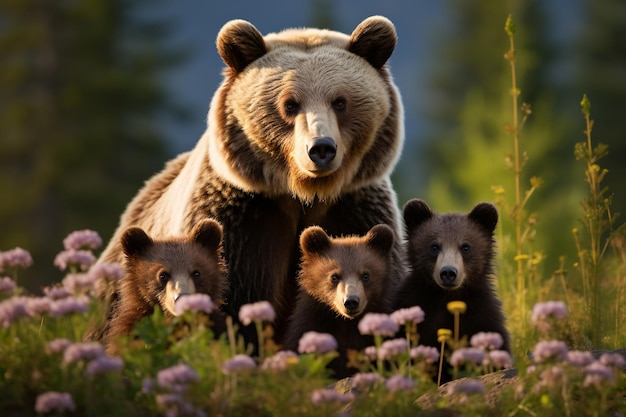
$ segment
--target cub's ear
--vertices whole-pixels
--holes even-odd
[[[374,68],[379,69],[387,62],[395,48],[397,40],[396,30],[392,22],[383,16],[371,16],[360,23],[351,34],[348,51],[360,56],[368,61]]]
[[[144,230],[138,227],[131,227],[126,229],[121,238],[121,242],[124,254],[128,257],[136,257],[140,256],[148,250],[155,242],[148,236]]]
[[[490,203],[484,202],[476,205],[468,215],[468,218],[482,227],[490,233],[493,233],[496,227],[498,220],[498,213],[496,207]]]
[[[403,209],[403,215],[405,224],[408,232],[410,232],[414,230],[421,225],[426,221],[433,217],[433,213],[429,207],[426,202],[420,199],[413,199],[408,201],[405,205]]]
[[[265,54],[267,50],[262,34],[258,31],[254,25],[244,20],[236,19],[228,22],[222,27],[218,34],[216,41],[216,47],[225,64],[231,68],[237,73],[241,72],[252,62]]]
[[[371,228],[369,232],[365,236],[368,245],[380,253],[387,256],[390,252],[394,242],[394,233],[392,229],[388,226],[384,224],[380,224]]]
[[[329,249],[331,245],[331,239],[320,226],[310,226],[303,231],[300,237],[300,246],[303,254],[319,254]]]
[[[223,234],[222,227],[218,222],[212,219],[205,219],[196,225],[192,233],[195,242],[212,251],[216,251],[219,247],[222,241]]]

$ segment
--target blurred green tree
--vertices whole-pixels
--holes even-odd
[[[169,152],[159,130],[159,118],[181,114],[181,107],[171,102],[160,78],[163,71],[183,61],[185,53],[163,45],[171,28],[162,22],[138,17],[142,7],[151,7],[151,2],[124,0],[47,1],[33,0],[8,0],[0,3],[0,167],[0,251],[20,246],[30,251],[35,261],[34,267],[20,275],[20,284],[33,291],[59,278],[52,265],[55,254],[62,250],[62,240],[70,231],[86,228],[97,230],[106,242],[111,235],[125,205],[145,179],[161,168]]]
[[[614,194],[612,210],[626,215],[626,194],[623,183],[626,176],[626,166],[623,159],[626,153],[626,76],[626,6],[624,0],[606,0],[601,2],[588,0],[583,2],[584,9],[582,15],[584,19],[580,36],[580,47],[576,49],[580,66],[576,79],[576,94],[578,98],[584,93],[590,98],[593,107],[592,111],[594,122],[594,135],[597,141],[608,145],[608,156],[602,160],[603,167],[609,170],[605,182],[609,189],[609,194]],[[581,140],[583,127],[579,122],[577,126],[577,140]]]
[[[549,249],[545,274],[549,275],[559,264],[559,256],[576,254],[570,231],[579,215],[579,202],[582,197],[584,184],[576,178],[573,145],[578,138],[570,138],[563,118],[558,111],[557,94],[551,86],[549,76],[555,57],[554,49],[548,35],[541,1],[451,0],[449,9],[452,15],[441,42],[440,54],[433,69],[433,93],[427,111],[433,126],[416,164],[425,168],[427,192],[423,197],[437,210],[468,210],[479,201],[495,201],[493,187],[503,190],[509,203],[514,190],[514,174],[506,161],[513,151],[513,141],[505,126],[512,123],[511,84],[511,70],[503,55],[509,48],[504,26],[508,14],[512,14],[516,25],[516,53],[517,85],[521,90],[519,104],[528,103],[533,111],[520,133],[520,147],[528,159],[522,170],[523,190],[530,188],[529,182],[532,177],[540,177],[545,183],[531,199],[527,208],[529,212],[539,212],[539,222],[536,226],[536,242],[531,245],[537,250]],[[500,250],[512,260],[509,241],[500,241]],[[510,233],[511,224],[505,213],[501,213],[501,222]]]

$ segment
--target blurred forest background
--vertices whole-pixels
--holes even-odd
[[[3,0],[0,7],[0,252],[19,246],[30,251],[36,263],[20,275],[20,284],[34,291],[60,279],[51,264],[67,233],[86,228],[98,231],[106,243],[116,227],[121,212],[145,180],[162,168],[164,162],[178,153],[190,149],[204,130],[209,101],[219,82],[222,64],[213,44],[220,27],[231,18],[243,18],[252,22],[264,33],[297,26],[325,27],[350,33],[361,20],[372,14],[384,14],[396,24],[400,44],[389,62],[405,102],[406,138],[404,153],[393,179],[401,205],[413,196],[425,199],[436,210],[469,210],[477,201],[494,201],[493,186],[512,189],[513,176],[504,161],[512,149],[511,137],[503,127],[511,121],[510,68],[503,56],[509,46],[503,27],[508,14],[514,15],[520,100],[533,106],[521,136],[529,160],[523,175],[542,178],[544,184],[535,194],[528,209],[539,212],[535,245],[545,258],[543,276],[550,276],[562,255],[573,262],[577,253],[571,233],[583,215],[579,202],[585,196],[584,165],[573,157],[574,143],[583,141],[584,120],[578,104],[584,92],[591,99],[595,141],[609,144],[609,154],[601,163],[609,172],[605,183],[614,194],[613,211],[626,213],[626,191],[622,186],[626,173],[626,3],[622,0],[465,0],[311,1],[285,2],[275,0],[215,2],[197,0],[171,1],[121,0]]]

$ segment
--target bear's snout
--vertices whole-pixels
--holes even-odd
[[[318,169],[327,169],[331,161],[335,158],[337,150],[337,146],[334,140],[330,137],[321,137],[313,139],[312,146],[308,149],[308,156]]]
[[[356,295],[350,295],[345,298],[344,303],[344,308],[345,306],[347,312],[349,313],[353,313],[357,311],[359,307],[360,302],[360,298]]]
[[[458,272],[456,268],[452,266],[445,266],[441,268],[440,273],[440,277],[443,284],[447,286],[454,286],[457,278]]]

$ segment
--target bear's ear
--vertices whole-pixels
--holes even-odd
[[[135,257],[140,256],[154,244],[153,240],[148,236],[144,230],[138,227],[131,227],[126,229],[121,238],[121,242],[124,254],[128,257]]]
[[[366,240],[368,245],[375,250],[384,255],[388,255],[390,252],[394,242],[394,233],[392,229],[388,226],[384,224],[380,224],[371,228],[369,232],[366,235]]]
[[[223,235],[222,226],[216,221],[212,219],[207,219],[200,222],[194,229],[192,234],[195,242],[212,251],[216,251],[221,243]]]
[[[381,16],[371,16],[360,23],[351,34],[348,51],[360,56],[368,61],[374,68],[379,69],[385,64],[391,55],[395,48],[397,40],[395,28],[392,22],[386,18]]]
[[[412,199],[406,203],[403,209],[403,215],[406,227],[409,232],[414,230],[426,221],[433,217],[433,213],[429,207],[426,202],[420,199]]]
[[[496,227],[498,220],[498,213],[496,207],[490,203],[484,202],[476,205],[468,215],[468,218],[476,223],[485,229],[490,233],[493,233]]]
[[[217,49],[224,62],[238,73],[244,70],[251,62],[264,55],[267,51],[265,43],[262,34],[258,31],[254,25],[244,20],[237,19],[229,21],[223,26],[218,34],[216,42]]]
[[[329,249],[331,245],[331,239],[320,226],[312,226],[305,229],[300,236],[300,244],[303,254],[316,254],[321,253]]]

